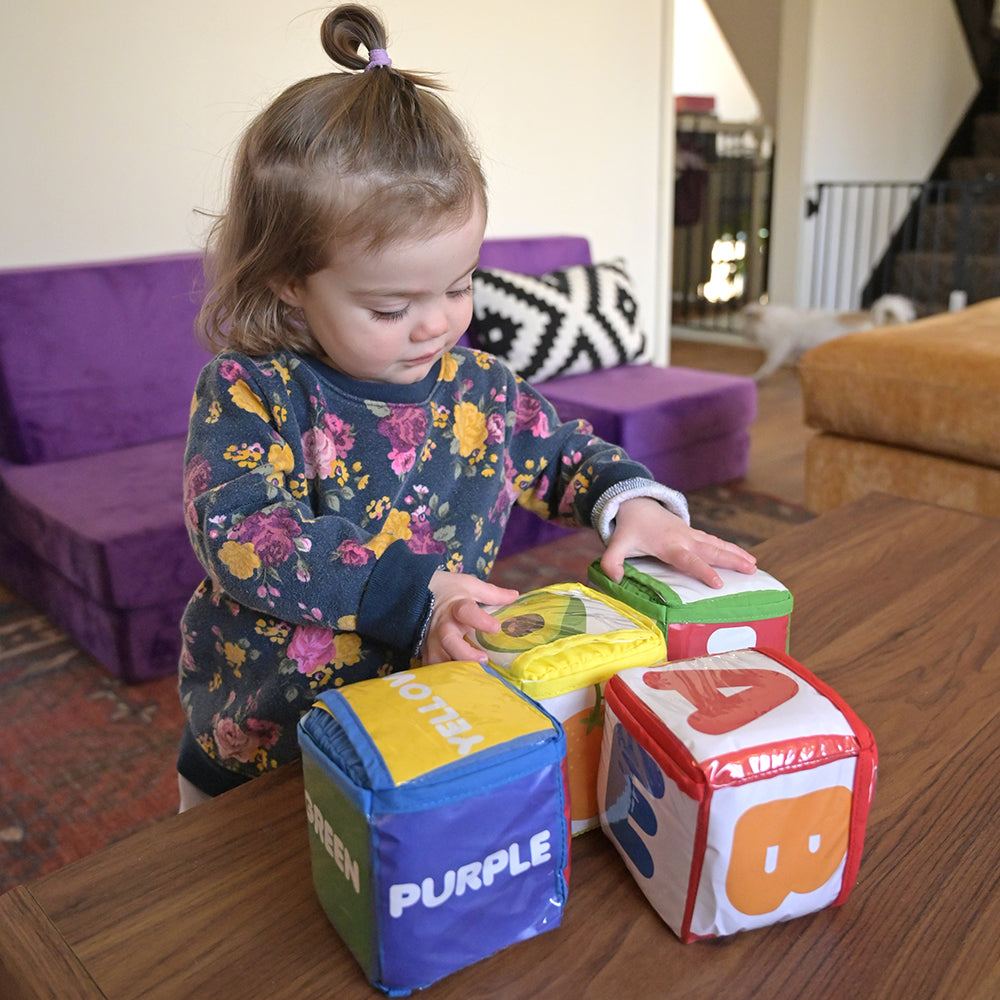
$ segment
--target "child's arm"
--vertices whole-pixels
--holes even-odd
[[[722,587],[722,581],[713,566],[752,574],[756,568],[756,559],[736,545],[691,527],[680,517],[650,497],[638,496],[624,501],[618,506],[611,535],[601,562],[602,569],[616,583],[622,579],[625,558],[640,556],[652,556],[714,588]]]
[[[429,619],[421,651],[423,663],[432,663],[453,660],[473,660],[485,662],[486,654],[468,641],[468,636],[477,629],[491,634],[499,631],[500,623],[482,608],[482,604],[507,605],[519,597],[517,590],[498,587],[471,575],[440,570],[432,576],[429,587],[434,597],[433,609]]]

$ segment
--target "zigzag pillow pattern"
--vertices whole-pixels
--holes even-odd
[[[469,336],[474,346],[504,359],[518,375],[532,383],[540,383],[559,375],[576,374],[645,359],[646,337],[639,324],[637,302],[621,259],[606,263],[574,266],[537,277],[496,269],[482,269],[473,274],[474,320]]]

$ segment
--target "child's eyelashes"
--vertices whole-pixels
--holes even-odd
[[[380,311],[372,310],[371,313],[373,319],[379,322],[395,322],[404,318],[407,314],[409,310],[409,305],[398,310],[392,311]]]
[[[369,310],[374,321],[391,323],[402,320],[410,311],[410,303],[396,310]],[[459,299],[472,295],[473,287],[471,280],[468,284],[460,288],[449,290],[445,295],[451,299]]]

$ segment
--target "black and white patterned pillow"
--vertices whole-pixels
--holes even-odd
[[[469,335],[473,346],[501,357],[518,375],[535,384],[559,375],[574,374],[646,360],[647,340],[639,324],[637,300],[621,259],[606,263],[573,266],[537,277],[503,270],[481,268],[473,276],[474,319]]]

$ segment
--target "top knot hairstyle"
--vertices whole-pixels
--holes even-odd
[[[234,348],[256,356],[284,348],[312,355],[320,351],[305,325],[275,291],[290,279],[302,280],[330,265],[340,252],[376,252],[394,240],[461,227],[478,205],[486,209],[486,184],[477,153],[463,125],[436,92],[441,87],[431,77],[394,68],[386,53],[389,43],[382,21],[366,7],[347,3],[328,13],[320,29],[323,48],[333,61],[346,70],[306,79],[286,89],[247,127],[236,154],[226,209],[210,233],[206,262],[208,293],[199,318],[199,331],[212,349]]]

